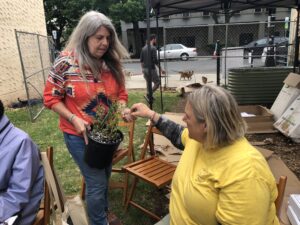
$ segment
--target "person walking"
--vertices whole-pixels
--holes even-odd
[[[152,34],[151,33],[150,40],[150,54],[151,58],[150,63],[150,68],[148,68],[147,57],[148,59],[148,46],[147,44],[143,47],[140,55],[140,59],[143,75],[147,83],[150,82],[152,87],[152,83],[154,83],[152,90],[153,94],[159,87],[161,82],[160,83],[160,78],[157,71],[156,67],[160,68],[159,67],[159,64],[157,56],[156,44],[157,42],[156,35]],[[165,74],[165,70],[161,69],[162,74]],[[147,97],[149,101],[149,94],[147,89]]]
[[[129,54],[119,40],[114,27],[110,19],[103,14],[95,11],[91,11],[84,14],[70,37],[66,46],[54,63],[49,74],[44,92],[44,104],[48,108],[59,114],[60,125],[59,126],[64,135],[64,139],[67,147],[74,160],[79,167],[86,183],[86,195],[87,211],[91,225],[103,225],[112,224],[116,225],[122,223],[115,217],[108,216],[108,201],[107,197],[109,180],[111,173],[112,166],[110,165],[103,169],[91,168],[84,160],[85,147],[88,142],[86,130],[89,129],[95,118],[95,111],[98,105],[103,105],[109,108],[109,102],[117,102],[122,113],[125,119],[130,111],[126,106],[128,96],[125,86],[125,80],[120,60],[123,58],[128,58]],[[115,219],[109,221],[107,217]]]

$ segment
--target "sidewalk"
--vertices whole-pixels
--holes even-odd
[[[161,81],[162,83],[162,87],[175,88],[181,86],[182,86],[193,83],[201,83],[202,85],[202,76],[206,76],[208,83],[216,84],[216,75],[214,74],[204,74],[206,75],[200,74],[195,74],[193,75],[191,80],[183,80],[185,79],[180,80],[180,75],[178,74],[169,74],[165,77],[162,77]],[[136,74],[130,77],[126,77],[126,88],[129,89],[146,89],[146,82],[142,74]]]

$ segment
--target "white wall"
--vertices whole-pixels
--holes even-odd
[[[26,94],[24,86],[20,60],[15,34],[15,30],[39,34],[47,36],[43,0],[1,0],[0,3],[0,69],[1,73],[0,78],[0,99],[6,104],[15,101],[19,96],[22,100],[26,98]],[[39,60],[38,60],[30,54],[34,51],[36,52],[35,46],[31,45],[32,40],[27,40],[30,42],[26,47],[26,38],[21,40],[23,40],[24,56],[28,62],[28,69],[39,68],[34,64],[40,64]]]

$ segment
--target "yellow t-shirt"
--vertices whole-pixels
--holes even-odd
[[[204,150],[202,144],[188,137],[188,131],[186,128],[181,136],[185,149],[173,177],[170,204],[170,225],[214,225],[218,224],[227,225],[279,225],[274,202],[277,196],[277,189],[275,180],[264,157],[244,138],[237,141],[233,144],[216,150]]]

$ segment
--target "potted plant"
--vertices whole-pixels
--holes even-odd
[[[88,145],[86,146],[85,157],[85,161],[90,167],[95,168],[102,169],[110,165],[112,161],[113,155],[116,150],[123,139],[123,134],[118,128],[118,122],[119,118],[118,111],[118,104],[115,102],[111,102],[107,108],[104,104],[99,104],[96,110],[95,120],[91,130],[87,132],[88,140]]]

